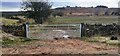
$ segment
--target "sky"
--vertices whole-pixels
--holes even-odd
[[[56,0],[48,0],[48,1],[53,3],[52,8],[61,7],[71,6],[72,7],[76,6],[80,7],[78,6],[83,7],[92,7],[93,6],[94,7],[98,5],[104,5],[109,7],[110,8],[118,8],[118,3],[120,0],[58,0],[60,1]],[[24,0],[1,0],[2,3],[0,3],[1,6],[0,7],[1,7],[0,11],[21,11],[21,5]],[[31,0],[33,1],[35,0]]]

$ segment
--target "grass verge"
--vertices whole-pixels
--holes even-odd
[[[120,41],[118,40],[110,40],[110,37],[99,37],[101,36],[97,37],[87,38],[86,37],[81,40],[83,40],[89,42],[96,42],[103,43],[111,45],[120,45]]]
[[[24,44],[28,42],[35,41],[33,39],[25,38],[18,38],[14,40],[7,39],[2,41],[2,45],[5,46],[7,46],[15,44]]]

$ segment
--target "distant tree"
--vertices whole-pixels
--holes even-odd
[[[70,8],[70,6],[65,6],[68,8]]]
[[[75,6],[75,8],[78,8],[78,6]]]
[[[107,6],[99,5],[99,6],[94,7],[96,8],[109,8]]]
[[[58,17],[59,16],[63,16],[65,14],[62,12],[57,12]]]
[[[95,8],[93,6],[90,8]]]
[[[65,13],[61,12],[54,11],[53,13],[52,11],[52,16],[56,17],[57,16],[63,16],[64,14]]]
[[[59,8],[54,8],[57,9],[65,9],[65,7],[57,7]]]
[[[42,24],[45,20],[47,20],[51,13],[51,10],[50,9],[52,5],[46,0],[27,0],[24,2],[23,2],[22,6],[23,5],[22,9],[26,10],[26,11],[25,15],[29,18],[33,18],[34,19],[36,23]]]

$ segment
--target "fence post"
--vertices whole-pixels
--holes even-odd
[[[27,39],[29,36],[29,26],[26,22],[26,24],[23,24],[25,32],[24,30],[24,35]]]
[[[81,24],[79,25],[80,29],[79,27],[80,31],[80,37],[82,37],[81,34]]]
[[[80,26],[80,36],[83,37],[84,35],[84,23],[81,23]]]
[[[80,30],[80,37],[83,37],[83,28],[82,30],[83,25],[81,23],[79,27],[81,28],[79,28]]]

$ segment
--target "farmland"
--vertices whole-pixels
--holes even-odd
[[[82,23],[95,24],[105,24],[118,23],[118,16],[74,16],[72,17],[68,16],[70,17],[64,16],[63,17],[59,17],[53,18],[50,20],[48,24],[77,24]]]
[[[64,17],[53,17],[49,20],[43,23],[46,24],[78,24],[82,23],[95,24],[105,24],[118,23],[118,16],[72,16],[74,17],[68,16],[70,17],[66,16],[62,16]],[[15,24],[20,20],[10,19],[3,18],[1,16],[0,21],[1,22],[4,24],[9,25],[11,24]],[[34,20],[32,20],[30,18],[29,23],[33,24],[31,23],[36,23],[32,21]]]
[[[42,40],[43,39],[36,40],[32,40],[28,39],[27,41],[23,39],[18,39],[21,37],[11,35],[11,34],[6,33],[2,33],[4,37],[5,36],[7,38],[12,37],[16,39],[14,40],[9,40],[9,39],[2,42],[3,46],[2,44],[3,49],[2,47],[2,52],[5,54],[117,54],[118,52],[118,46],[116,45],[120,44],[118,40],[113,41],[109,39],[111,37],[108,37],[100,38],[102,36],[99,36],[99,38],[93,38],[88,38],[88,37],[84,39],[80,38],[76,39],[62,39]],[[96,24],[101,24],[101,23],[105,24],[118,23],[118,16],[101,16],[103,17],[99,16],[82,16],[80,17],[61,17],[51,18],[50,21],[45,22],[44,24],[48,23],[49,24],[77,24],[81,23]],[[16,23],[20,20],[17,20],[1,18],[1,20],[4,24],[9,25],[14,24],[18,24]],[[53,35],[55,35],[54,33]],[[92,53],[91,51],[92,49]]]
[[[94,54],[90,56],[92,56],[95,54],[104,56],[113,54],[117,55],[120,54],[119,50],[120,48],[120,31],[119,16],[120,14],[118,10],[120,9],[115,6],[107,6],[107,3],[109,2],[102,1],[105,3],[101,4],[102,3],[98,1],[96,3],[90,4],[88,0],[87,2],[87,6],[84,7],[82,6],[77,6],[81,4],[81,5],[86,4],[84,1],[82,3],[79,1],[72,3],[68,1],[63,2],[50,1],[46,0],[36,0],[36,2],[31,0],[27,0],[19,2],[12,3],[14,2],[2,2],[3,11],[2,9],[0,13],[3,15],[0,18],[0,44],[1,42],[0,54],[2,54],[2,56],[27,56],[33,54],[32,56],[41,56],[43,55],[48,56],[46,55],[51,56],[48,54],[60,54],[60,55],[57,56],[62,56],[61,54],[67,54],[69,54],[65,56],[69,56],[72,54],[88,54],[84,56],[89,56],[89,54],[90,54]],[[94,5],[92,6],[88,6],[89,5]],[[114,3],[110,3],[108,4],[112,4]]]

